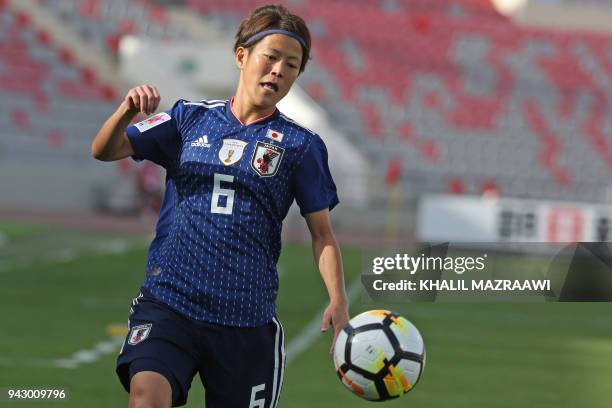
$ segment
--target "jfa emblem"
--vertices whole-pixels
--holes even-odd
[[[224,139],[223,144],[218,154],[220,160],[223,165],[229,166],[234,164],[238,162],[242,157],[244,152],[244,148],[249,143],[240,140],[232,139]]]
[[[277,172],[284,154],[284,149],[275,145],[258,141],[254,151],[251,163],[252,168],[262,177],[269,177],[274,176]]]
[[[147,338],[150,333],[153,324],[146,324],[138,326],[132,328],[130,334],[128,341],[129,345],[136,345],[143,341]]]
[[[268,129],[266,136],[268,138],[278,142],[282,142],[284,134],[272,129]]]

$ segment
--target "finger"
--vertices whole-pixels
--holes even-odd
[[[334,329],[333,332],[333,340],[335,341],[336,337],[337,338],[340,331],[339,329],[334,326],[333,329]]]
[[[139,93],[137,89],[136,88],[132,90],[131,98],[133,102],[134,108],[140,110],[141,108],[141,102]]]
[[[153,106],[152,110],[154,111],[158,108],[161,97],[156,87],[153,86],[149,88],[153,96]]]
[[[334,349],[336,341],[338,337],[340,331],[338,331],[336,330],[334,334],[329,352],[331,354],[333,354]]]
[[[138,94],[133,90],[131,90],[128,94],[128,101],[130,109],[139,109],[140,104]]]
[[[326,333],[329,328],[330,324],[330,320],[326,313],[324,314],[321,326],[321,331]]]
[[[139,87],[134,89],[135,97],[138,102],[138,108],[140,111],[140,112],[144,113],[143,107],[144,105],[143,94]]]
[[[138,96],[139,94],[140,110],[141,112],[146,114],[148,110],[146,94],[140,87],[137,90]]]
[[[150,88],[151,87],[146,86],[142,88],[144,93],[145,93],[145,97],[147,101],[147,114],[149,114],[153,113],[155,109],[154,106],[154,96]]]

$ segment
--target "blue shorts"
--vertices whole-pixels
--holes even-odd
[[[251,328],[230,327],[190,320],[149,295],[142,293],[132,302],[128,333],[118,358],[116,371],[123,386],[129,393],[131,377],[140,371],[154,371],[164,376],[172,387],[172,406],[185,405],[193,378],[198,373],[205,390],[206,408],[241,408],[250,406],[276,407],[281,391],[285,364],[284,333],[280,322],[276,319],[262,326]]]

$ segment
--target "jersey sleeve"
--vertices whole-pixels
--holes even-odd
[[[138,161],[143,160],[149,160],[167,168],[178,159],[180,153],[181,139],[181,134],[180,130],[184,112],[184,106],[183,101],[179,101],[170,109],[152,116],[140,122],[131,125],[126,129],[126,133],[129,140],[134,151],[133,159]]]
[[[339,202],[336,187],[331,175],[328,164],[328,154],[325,145],[319,136],[315,135],[312,141],[305,152],[300,163],[294,173],[292,180],[292,186],[295,198],[302,215],[318,211],[327,208],[331,211]]]

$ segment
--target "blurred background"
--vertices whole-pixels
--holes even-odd
[[[421,241],[480,242],[481,248],[504,248],[498,258],[512,267],[548,268],[550,261],[528,244],[609,240],[612,208],[612,0],[289,0],[280,2],[305,19],[313,37],[312,59],[289,95],[278,105],[282,112],[323,136],[342,203],[331,215],[343,252],[353,314],[377,307],[396,309],[422,329],[429,358],[421,384],[401,400],[416,407],[604,407],[612,390],[612,308],[609,303],[537,304],[374,304],[359,288],[364,255],[396,248],[415,251]],[[51,406],[126,406],[127,398],[114,374],[114,362],[125,332],[130,303],[144,277],[146,253],[164,190],[164,171],[150,163],[128,159],[112,163],[94,161],[89,146],[102,123],[114,111],[129,88],[146,82],[159,87],[164,110],[178,99],[227,99],[234,94],[238,74],[232,55],[233,37],[240,22],[264,1],[238,0],[0,0],[0,320],[0,387],[67,386],[72,399]],[[288,367],[280,407],[369,406],[343,390],[327,353],[330,337],[317,334],[326,295],[314,265],[303,220],[295,208],[286,219],[280,270],[279,316],[287,332]],[[195,380],[188,406],[203,406],[201,385]]]

